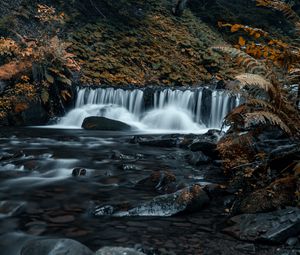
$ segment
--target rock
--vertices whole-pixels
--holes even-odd
[[[2,153],[1,153],[0,157],[0,161],[4,161],[8,160],[17,159],[22,157],[26,155],[24,153],[21,149],[20,151],[17,151],[14,153],[13,154],[4,152]]]
[[[26,204],[25,202],[13,201],[1,201],[0,204],[0,219],[3,218],[15,216],[21,213],[24,208],[24,207]]]
[[[127,124],[120,121],[115,120],[103,117],[93,116],[91,117],[89,117],[85,118],[82,124],[82,128],[83,128],[87,130],[95,130],[114,131],[126,131],[131,130],[131,126],[127,125]]]
[[[192,152],[186,155],[185,158],[189,164],[196,166],[197,166],[209,163],[211,160],[210,158],[205,155],[202,151],[195,151],[197,152]]]
[[[150,176],[138,182],[135,186],[135,188],[145,190],[157,191],[161,192],[166,193],[174,192],[176,188],[175,187],[176,179],[175,175],[168,171],[154,171]]]
[[[212,90],[210,89],[204,88],[202,91],[202,101],[201,112],[202,120],[205,125],[209,126],[210,118],[211,114],[212,96]]]
[[[236,203],[234,210],[239,213],[250,213],[265,212],[274,210],[279,208],[283,206],[292,206],[294,202],[297,178],[290,176],[284,178],[278,179],[266,187],[261,189],[258,189],[252,193],[243,198],[240,203]]]
[[[143,140],[139,141],[139,144],[142,145],[146,146],[161,147],[169,148],[172,147],[177,147],[177,139],[175,138],[160,138],[162,139],[156,138],[158,139],[150,140]]]
[[[236,245],[235,249],[239,251],[248,253],[253,254],[255,254],[256,250],[255,246],[256,245],[247,243],[245,244],[240,244]]]
[[[137,165],[129,164],[123,164],[120,168],[125,171],[137,171],[142,169],[142,167]]]
[[[28,241],[23,247],[21,251],[21,255],[93,255],[93,253],[89,248],[78,242],[74,240],[70,239],[37,239],[39,240]]]
[[[113,214],[115,210],[113,206],[109,205],[105,205],[107,206],[96,207],[93,214],[97,216],[111,215]]]
[[[294,246],[298,244],[299,242],[298,238],[296,237],[291,237],[287,239],[286,244],[289,246]]]
[[[290,249],[278,248],[274,254],[275,255],[299,255],[300,253],[300,249]]]
[[[78,167],[76,169],[75,167],[72,171],[72,176],[77,177],[82,176],[86,176],[87,171],[86,170],[86,169]]]
[[[268,160],[270,164],[271,168],[280,169],[282,169],[289,165],[293,162],[298,159],[300,159],[300,144],[288,144],[290,145],[285,145],[279,146],[275,149],[271,151]]]
[[[26,109],[19,113],[11,113],[8,117],[8,121],[10,125],[15,126],[25,126],[42,125],[47,123],[49,119],[49,116],[46,110],[43,106],[41,102],[35,101],[36,102],[32,102],[28,103],[28,107]]]
[[[128,155],[123,154],[119,151],[115,150],[112,152],[111,159],[120,160],[131,160],[129,161],[135,160],[135,157]]]
[[[134,208],[127,211],[117,212],[112,215],[120,217],[125,216],[161,216],[165,217],[174,215],[184,211],[194,212],[199,210],[210,201],[205,191],[202,190],[201,186],[196,184],[190,187],[182,189],[172,194],[162,195],[154,198],[150,201],[144,203]]]
[[[213,159],[218,159],[218,153],[216,149],[217,147],[216,143],[204,141],[200,141],[198,142],[194,142],[190,147],[191,151],[201,151],[207,156],[211,157]]]
[[[145,253],[140,252],[134,249],[129,248],[117,247],[104,247],[96,251],[95,255],[145,255]]]
[[[271,243],[284,243],[288,238],[293,237],[300,233],[300,209],[291,207],[289,208],[267,213],[251,214],[244,214],[233,217],[231,220],[234,224],[233,226],[224,229],[224,233],[225,232],[241,240],[248,241],[259,241]]]

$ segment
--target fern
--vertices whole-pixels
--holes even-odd
[[[254,107],[256,107],[269,110],[270,111],[275,113],[277,110],[272,104],[265,101],[266,100],[256,99],[249,99],[246,104],[249,106]]]
[[[294,23],[299,22],[299,17],[296,12],[295,12],[291,9],[290,5],[281,1],[275,0],[256,0],[257,7],[258,6],[262,6],[270,8],[274,10],[280,11],[288,20]]]
[[[274,10],[276,10],[282,13],[286,18],[289,21],[294,25],[296,33],[298,34],[300,31],[300,19],[298,15],[295,11],[293,11],[290,5],[282,1],[276,0],[256,0],[256,2],[257,6],[261,6],[273,9]]]
[[[283,122],[279,116],[273,113],[265,111],[254,111],[256,112],[246,113],[244,121],[245,121],[245,125],[246,129],[248,127],[260,125],[265,125],[269,124],[280,127],[282,130],[288,134],[290,134],[292,133],[289,127]]]
[[[242,85],[242,88],[246,86],[251,88],[248,90],[252,92],[250,93],[255,97],[260,94],[261,94],[261,90],[262,90],[268,93],[268,94],[271,98],[275,95],[277,91],[276,89],[271,82],[267,80],[263,77],[261,75],[247,73],[241,74],[235,77],[236,80],[239,81],[240,85]]]
[[[211,49],[217,52],[227,54],[236,60],[241,66],[245,67],[246,71],[250,73],[266,76],[268,75],[267,70],[264,64],[261,62],[252,57],[246,53],[238,49],[228,46],[216,46]]]

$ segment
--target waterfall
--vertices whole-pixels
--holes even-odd
[[[220,128],[224,118],[229,111],[240,103],[238,97],[234,97],[223,90],[212,90],[205,88],[199,88],[182,90],[176,89],[168,89],[158,90],[150,95],[151,106],[146,107],[144,90],[140,89],[129,90],[110,88],[99,88],[95,89],[89,88],[79,88],[77,91],[77,98],[75,104],[75,108],[59,121],[56,127],[73,128],[80,128],[83,120],[89,116],[101,116],[126,122],[138,130],[159,131],[174,131],[195,132],[210,128]]]

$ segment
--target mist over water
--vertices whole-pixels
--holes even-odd
[[[86,88],[82,88],[77,90],[77,98],[75,104],[75,108],[68,113],[53,127],[58,128],[80,128],[83,121],[86,117],[93,116],[100,116],[124,122],[130,125],[137,131],[154,132],[183,132],[202,133],[211,128],[221,128],[223,120],[227,113],[233,108],[239,105],[239,98],[231,96],[225,91],[221,90],[210,90],[201,88],[184,90],[170,89],[158,90],[152,94],[150,100],[153,105],[146,107],[145,99],[145,92],[140,89],[129,90],[109,88],[104,89],[100,88],[96,89]]]

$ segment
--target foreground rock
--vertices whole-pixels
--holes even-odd
[[[21,255],[75,255],[93,255],[93,252],[88,248],[82,244],[74,240],[70,239],[39,239],[37,240],[29,241],[29,242],[25,244],[21,252]]]
[[[201,186],[197,184],[190,187],[182,189],[174,193],[158,196],[149,201],[143,203],[133,208],[126,211],[119,211],[111,206],[100,207],[96,207],[94,211],[94,216],[101,216],[105,215],[110,214],[116,217],[133,216],[160,216],[165,217],[175,215],[181,212],[186,211],[193,212],[197,211],[201,209],[209,202],[209,198],[205,191],[201,187]]]
[[[163,193],[168,193],[175,192],[176,186],[176,179],[175,175],[168,171],[154,171],[150,176],[145,178],[145,179],[140,180],[135,186],[135,188],[143,190],[157,191]]]
[[[117,247],[103,247],[94,254],[97,255],[145,255],[145,254],[134,249],[129,248]]]
[[[82,124],[82,128],[86,129],[87,130],[94,130],[113,131],[124,131],[131,130],[131,126],[127,125],[127,124],[120,121],[114,120],[108,118],[95,116],[91,116],[93,117],[89,117],[85,118]]]
[[[248,241],[259,241],[273,243],[281,243],[285,242],[288,238],[296,236],[300,233],[300,209],[291,207],[289,208],[280,210],[273,212],[268,213],[252,214],[245,214],[236,216],[230,219],[234,224],[234,225],[223,230],[227,233],[241,240]]]

